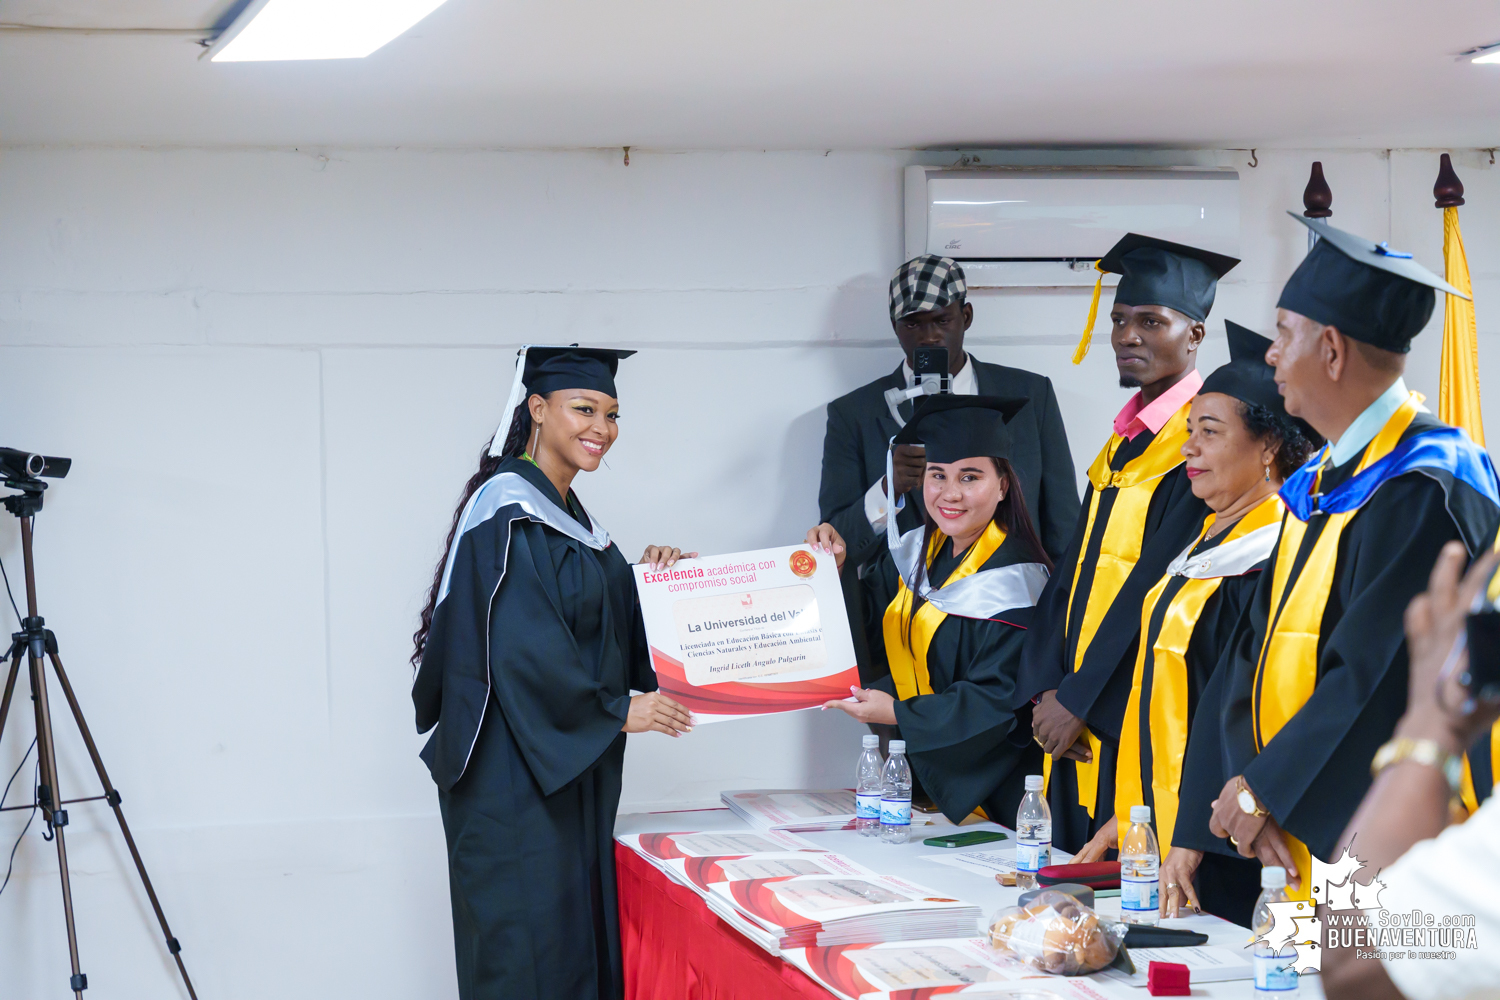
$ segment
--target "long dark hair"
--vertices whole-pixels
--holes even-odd
[[[1042,563],[1051,572],[1054,564],[1044,548],[1028,511],[1018,474],[1008,460],[998,457],[991,457],[999,477],[1005,484],[1005,496],[997,505],[993,518],[994,523],[1005,530],[1008,542],[1018,543],[1031,561]],[[922,509],[924,524],[923,542],[910,604],[902,625],[903,638],[907,649],[911,650],[911,629],[914,618],[926,600],[916,593],[927,574],[927,556],[935,532],[940,529],[923,502]]]
[[[440,589],[448,554],[452,546],[463,510],[474,494],[496,474],[501,463],[507,458],[522,455],[533,431],[528,398],[520,403],[514,412],[501,457],[489,455],[491,441],[487,442],[481,452],[478,469],[467,481],[454,513],[442,554],[438,561],[425,605],[421,613],[419,626],[413,635],[414,651],[409,661],[415,666],[419,665],[426,646]]]

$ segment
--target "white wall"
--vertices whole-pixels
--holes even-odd
[[[459,488],[496,423],[516,344],[533,340],[638,347],[622,368],[623,432],[605,470],[579,483],[580,494],[631,554],[656,541],[720,552],[791,542],[813,523],[824,402],[898,363],[884,307],[885,281],[900,258],[901,167],[931,153],[680,154],[556,153],[14,148],[0,156],[0,444],[73,456],[76,471],[52,489],[37,531],[41,601],[204,998],[443,997],[453,995],[445,865],[434,790],[419,760],[409,697],[408,639]],[[1251,170],[1238,152],[1153,155],[1242,167],[1244,263],[1222,287],[1216,313],[1269,331],[1276,292],[1306,246],[1303,231],[1280,213],[1298,206],[1310,159],[1321,158],[1335,193],[1335,222],[1440,263],[1441,223],[1429,195],[1436,153],[1271,151]],[[841,716],[810,713],[701,729],[682,742],[651,735],[630,740],[624,810],[709,803],[722,787],[819,786],[846,781],[858,728]],[[1078,370],[1067,364],[1088,301],[1079,291],[977,293],[971,342],[980,358],[1041,370],[1055,379],[1081,471],[1121,402],[1101,321],[1095,350]],[[178,995],[148,912],[102,808],[76,805],[68,832],[89,994],[113,999]],[[0,905],[0,960],[6,998],[59,994],[68,975],[54,854],[31,827]],[[1477,279],[1485,372],[1497,371],[1500,174],[1477,152],[1457,158],[1472,204],[1462,211]],[[93,794],[86,756],[57,710],[65,795]],[[23,698],[0,745],[0,781],[20,762],[32,724]],[[1421,338],[1412,383],[1435,395],[1437,335]],[[0,518],[0,556],[16,580],[19,536],[10,517]],[[2,813],[0,847],[8,852],[25,814]],[[1214,335],[1203,367],[1223,361],[1222,334]]]

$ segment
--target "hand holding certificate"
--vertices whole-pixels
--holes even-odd
[[[659,570],[643,564],[634,567],[652,659],[662,693],[687,707],[701,723],[814,708],[833,698],[844,697],[859,678],[834,555],[802,545],[682,561]]]

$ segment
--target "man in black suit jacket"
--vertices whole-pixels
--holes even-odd
[[[1021,481],[1025,501],[1047,552],[1055,559],[1066,549],[1080,508],[1075,472],[1058,404],[1049,379],[1023,370],[980,362],[963,351],[964,334],[974,319],[962,268],[951,259],[926,254],[902,265],[889,285],[892,326],[906,359],[896,370],[829,403],[819,498],[821,520],[832,523],[849,547],[842,579],[864,685],[887,673],[882,627],[883,614],[896,593],[898,578],[886,545],[884,523],[891,506],[888,497],[916,492],[896,515],[901,532],[920,526],[924,462],[920,446],[899,446],[894,457],[894,491],[884,483],[887,445],[900,427],[885,398],[886,390],[912,387],[914,355],[918,347],[946,347],[949,353],[952,391],[959,393],[1029,398],[1030,403],[1008,424],[1016,447],[1010,459]],[[903,424],[911,415],[912,402],[898,404]]]

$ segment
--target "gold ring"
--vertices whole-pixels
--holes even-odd
[[[1234,836],[1230,835],[1229,834],[1228,839],[1232,846],[1238,849],[1239,845],[1237,841]]]
[[[1045,748],[1045,743],[1038,737],[1034,736],[1034,742],[1040,747]]]
[[[1166,884],[1168,889],[1175,889],[1179,888],[1179,884],[1174,882]]]

